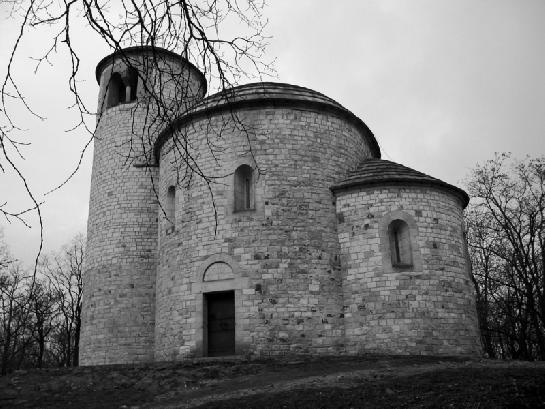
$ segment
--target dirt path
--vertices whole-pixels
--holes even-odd
[[[490,370],[532,367],[545,370],[545,363],[509,362],[477,361],[455,362],[441,362],[429,364],[417,364],[413,363],[397,365],[385,361],[376,363],[383,368],[378,369],[369,369],[334,372],[326,375],[316,375],[286,379],[286,373],[279,380],[274,377],[267,377],[258,379],[254,377],[245,377],[236,381],[227,381],[221,382],[221,391],[216,392],[212,391],[205,396],[201,396],[177,403],[143,406],[150,409],[181,409],[210,406],[209,404],[250,397],[255,395],[289,393],[300,390],[347,389],[352,389],[363,383],[387,379],[392,382],[397,378],[404,378],[447,370],[466,369],[466,370],[483,369]]]

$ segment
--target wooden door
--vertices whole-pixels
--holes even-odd
[[[206,294],[207,310],[207,329],[208,351],[208,356],[222,356],[235,354],[235,314],[234,291],[222,292]]]

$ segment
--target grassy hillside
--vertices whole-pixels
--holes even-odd
[[[545,408],[545,363],[490,361],[453,358],[362,356],[349,358],[345,357],[313,358],[292,357],[280,360],[248,360],[243,358],[199,359],[178,363],[164,363],[134,366],[114,366],[20,371],[0,379],[0,408],[119,408],[123,409],[164,408],[437,408]]]

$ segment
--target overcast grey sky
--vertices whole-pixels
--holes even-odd
[[[276,59],[277,81],[305,86],[328,95],[362,118],[374,133],[381,147],[383,158],[396,161],[460,186],[464,178],[476,163],[492,158],[495,152],[510,151],[517,157],[545,155],[545,1],[537,0],[411,0],[354,0],[350,1],[270,0],[264,14],[270,19],[268,31],[271,37],[268,55]],[[92,156],[92,149],[85,155],[81,169],[67,185],[50,195],[43,196],[71,172],[88,137],[84,132],[64,133],[77,123],[77,118],[65,108],[72,103],[66,84],[68,61],[62,56],[55,57],[54,66],[44,65],[35,76],[31,56],[36,56],[42,51],[45,32],[33,33],[22,46],[16,68],[17,78],[37,111],[47,116],[47,121],[34,120],[20,114],[27,130],[22,136],[33,145],[24,150],[26,160],[22,166],[31,186],[43,204],[45,250],[55,249],[86,228]],[[86,103],[94,110],[98,89],[94,76],[94,66],[109,50],[87,35],[76,32],[74,41],[80,41],[81,61],[81,92]],[[37,251],[39,232],[35,220],[31,219],[32,229],[0,219],[5,238],[14,255],[29,264]],[[0,174],[0,199],[13,208],[30,206],[21,188],[12,177]],[[14,19],[0,21],[0,74],[4,75],[10,46],[18,27]]]

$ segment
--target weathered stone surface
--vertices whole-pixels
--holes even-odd
[[[157,264],[157,202],[151,179],[157,178],[158,170],[154,167],[133,165],[149,163],[152,158],[152,143],[159,131],[156,124],[151,125],[146,119],[154,107],[146,98],[142,79],[138,85],[138,101],[107,108],[103,104],[112,72],[121,72],[127,69],[125,64],[114,60],[103,66],[98,78],[100,82],[99,109],[102,113],[97,124],[94,143],[94,157],[89,209],[87,255],[84,279],[84,292],[80,360],[83,365],[149,361],[153,359],[155,308],[155,272]],[[202,96],[201,78],[193,74],[188,81],[188,89],[198,96]],[[143,67],[146,53],[132,56],[135,67]],[[162,63],[170,65],[184,63],[167,56]],[[159,74],[150,71],[147,78],[152,83],[156,83]],[[165,87],[164,92],[175,97],[174,91]]]
[[[337,206],[343,213],[345,220],[338,228],[343,264],[342,276],[345,311],[345,332],[347,352],[389,352],[393,353],[470,355],[480,353],[478,328],[473,290],[468,272],[463,232],[462,203],[457,196],[432,187],[399,185],[384,187],[366,187],[338,192]],[[406,268],[394,268],[391,263],[391,250],[388,242],[387,223],[393,219],[407,219],[411,228],[411,241],[413,252],[413,266]]]
[[[180,64],[179,71],[187,84],[182,94],[175,88],[162,90],[181,111],[194,106],[171,125],[146,122],[146,109],[154,109],[141,86],[136,102],[103,109],[96,133],[88,228],[88,255],[86,268],[81,357],[82,365],[183,359],[207,354],[206,294],[221,291],[234,291],[236,353],[261,355],[358,353],[479,354],[475,307],[467,270],[462,225],[463,193],[435,179],[431,186],[420,182],[433,179],[404,167],[405,172],[421,179],[371,183],[359,172],[366,160],[374,159],[373,170],[382,166],[377,142],[363,122],[330,98],[309,89],[283,84],[251,84],[241,87],[239,96],[214,95],[193,106],[204,94],[205,85],[194,68],[166,53],[165,64]],[[403,266],[393,260],[391,222],[401,220],[408,225],[410,241],[398,245],[411,261]],[[110,57],[99,64],[100,102],[105,99],[109,76],[126,68]],[[254,169],[251,178],[235,182],[235,169],[244,164]],[[243,201],[235,209],[235,194],[252,195]],[[158,74],[144,72],[142,76],[152,84]],[[137,62],[146,55],[132,51]],[[399,165],[387,162],[390,170]]]
[[[207,258],[216,254],[226,254],[236,260],[238,280],[224,280],[220,290],[234,290],[236,301],[236,342],[239,353],[250,352],[259,354],[306,353],[334,353],[343,351],[343,323],[339,315],[342,298],[334,197],[329,188],[339,176],[372,154],[359,129],[330,112],[266,106],[235,111],[239,121],[254,130],[249,136],[238,131],[218,130],[233,112],[211,116],[193,122],[181,132],[188,136],[193,149],[192,156],[201,158],[201,171],[207,174],[228,175],[209,186],[196,176],[188,188],[182,187],[176,203],[176,228],[174,234],[166,234],[167,220],[163,220],[160,235],[159,262],[157,277],[156,359],[178,359],[182,354],[203,354],[203,295],[207,290],[198,271]],[[242,163],[247,163],[259,172],[256,182],[256,208],[252,211],[233,213],[233,172]],[[172,166],[174,151],[168,142],[163,145],[160,163],[160,191],[164,193],[185,170]],[[222,153],[216,162],[209,148],[210,141]],[[255,293],[256,284],[261,286],[261,292]],[[216,222],[214,206],[218,217]]]

